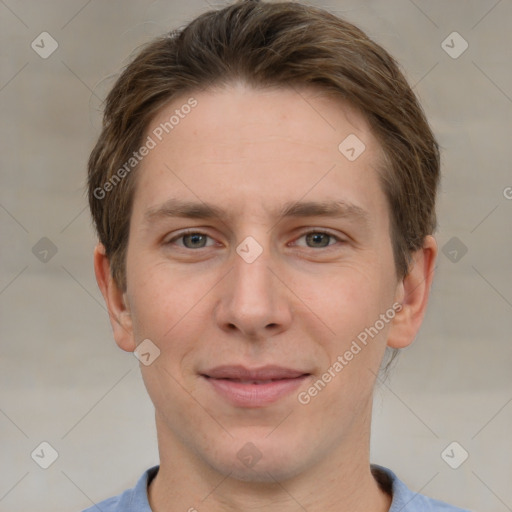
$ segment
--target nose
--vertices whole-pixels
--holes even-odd
[[[262,253],[253,261],[249,263],[236,252],[233,258],[233,268],[223,280],[219,303],[216,309],[216,322],[221,329],[232,333],[236,331],[241,335],[253,340],[264,339],[284,331],[289,327],[292,317],[290,298],[291,292],[283,283],[275,264],[272,259],[268,249],[264,248]]]

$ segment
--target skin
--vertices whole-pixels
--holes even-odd
[[[161,467],[147,494],[155,512],[182,510],[236,511],[263,508],[268,511],[352,511],[388,511],[392,499],[379,488],[369,469],[369,445],[373,387],[386,346],[401,348],[410,344],[418,331],[426,308],[438,246],[431,236],[426,237],[423,248],[414,254],[411,270],[403,280],[397,277],[393,258],[388,207],[376,173],[381,149],[364,117],[348,105],[311,89],[254,89],[241,83],[193,94],[199,104],[143,160],[138,170],[126,260],[127,288],[123,293],[111,278],[109,262],[100,243],[95,250],[95,275],[107,304],[116,342],[123,350],[132,351],[146,338],[160,348],[160,355],[150,366],[141,365],[142,376],[155,407]],[[312,373],[300,389],[268,406],[257,408],[235,407],[218,395],[198,373],[221,364],[240,364],[251,367],[275,364]],[[403,304],[400,312],[306,405],[299,403],[297,393],[308,389],[361,333],[396,303]],[[337,200],[356,206],[364,216],[283,218],[277,212],[285,202]],[[194,219],[155,214],[171,198],[210,203],[227,210],[225,219]],[[337,148],[349,134],[355,134],[367,147],[352,163]],[[235,250],[248,235],[254,238],[264,251],[253,263],[247,263]],[[243,464],[236,454],[248,441],[255,445],[262,457],[252,468]],[[186,95],[163,108],[151,123],[147,135],[188,100]],[[202,239],[178,238],[187,227],[209,236]],[[335,237],[307,237],[321,229]]]

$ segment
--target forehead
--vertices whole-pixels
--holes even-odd
[[[251,208],[262,215],[277,210],[276,203],[288,203],[299,199],[343,201],[364,210],[370,206],[370,198],[378,208],[383,199],[377,173],[381,155],[381,148],[364,116],[351,106],[314,88],[254,89],[242,84],[235,84],[224,88],[199,92],[177,98],[158,112],[145,132],[156,144],[139,165],[134,207],[150,210],[172,197],[202,200],[238,212]]]
[[[271,137],[277,137],[277,143],[286,141],[298,143],[301,149],[323,146],[331,156],[339,156],[338,145],[344,135],[358,135],[375,150],[379,145],[372,134],[370,125],[362,113],[346,101],[316,87],[304,86],[290,88],[276,87],[255,89],[238,81],[231,84],[181,96],[160,109],[149,125],[147,133],[154,135],[161,146],[179,138],[180,142],[195,144],[199,142],[190,137],[207,137],[211,144],[216,144],[215,150],[218,155],[232,143],[247,142],[237,148],[243,154],[244,148],[249,148],[248,144],[260,142],[264,136],[267,142],[271,142]],[[231,138],[233,127],[236,131],[237,140]],[[190,103],[195,103],[195,107],[189,108]]]

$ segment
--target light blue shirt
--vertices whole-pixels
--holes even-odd
[[[378,465],[372,465],[372,473],[379,473],[379,481],[385,488],[387,479],[387,486],[391,488],[392,500],[389,512],[470,512],[427,497],[412,491],[390,470]],[[125,491],[121,494],[101,502],[83,511],[84,512],[152,512],[149,505],[147,491],[148,485],[157,473],[159,466],[154,466],[146,471],[138,481],[134,488]]]

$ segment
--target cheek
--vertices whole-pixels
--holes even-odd
[[[376,315],[377,317],[384,302],[381,278],[370,265],[364,267],[353,265],[348,265],[341,268],[331,269],[325,275],[305,276],[297,285],[296,294],[318,319],[338,337],[342,336],[345,340],[349,336],[355,334],[354,330],[362,327]]]
[[[371,369],[376,374],[385,350],[387,334],[390,324],[390,316],[385,323],[380,318],[391,308],[393,300],[393,283],[377,264],[364,266],[348,266],[323,277],[317,275],[314,279],[304,278],[297,293],[306,306],[304,310],[305,316],[300,321],[312,340],[316,340],[314,348],[317,361],[321,361],[319,371],[324,372],[338,360],[337,368],[330,371],[336,375],[335,382],[330,388],[342,394],[349,390],[366,385],[370,374],[362,369]],[[340,364],[338,357],[343,358]]]
[[[154,342],[159,348],[164,356],[173,354],[171,358],[165,357],[166,361],[173,361],[177,364],[195,344],[189,341],[199,338],[200,330],[205,323],[205,309],[206,301],[205,292],[213,286],[214,282],[202,279],[192,279],[188,276],[167,268],[165,263],[152,264],[141,260],[134,263],[128,284],[128,290],[134,335],[137,342],[147,338]]]
[[[163,333],[172,328],[177,313],[176,308],[177,297],[173,292],[176,288],[165,281],[159,273],[158,266],[151,266],[141,258],[133,259],[128,258],[127,265],[128,278],[127,288],[134,332],[137,340],[144,338],[157,339],[161,338]]]

